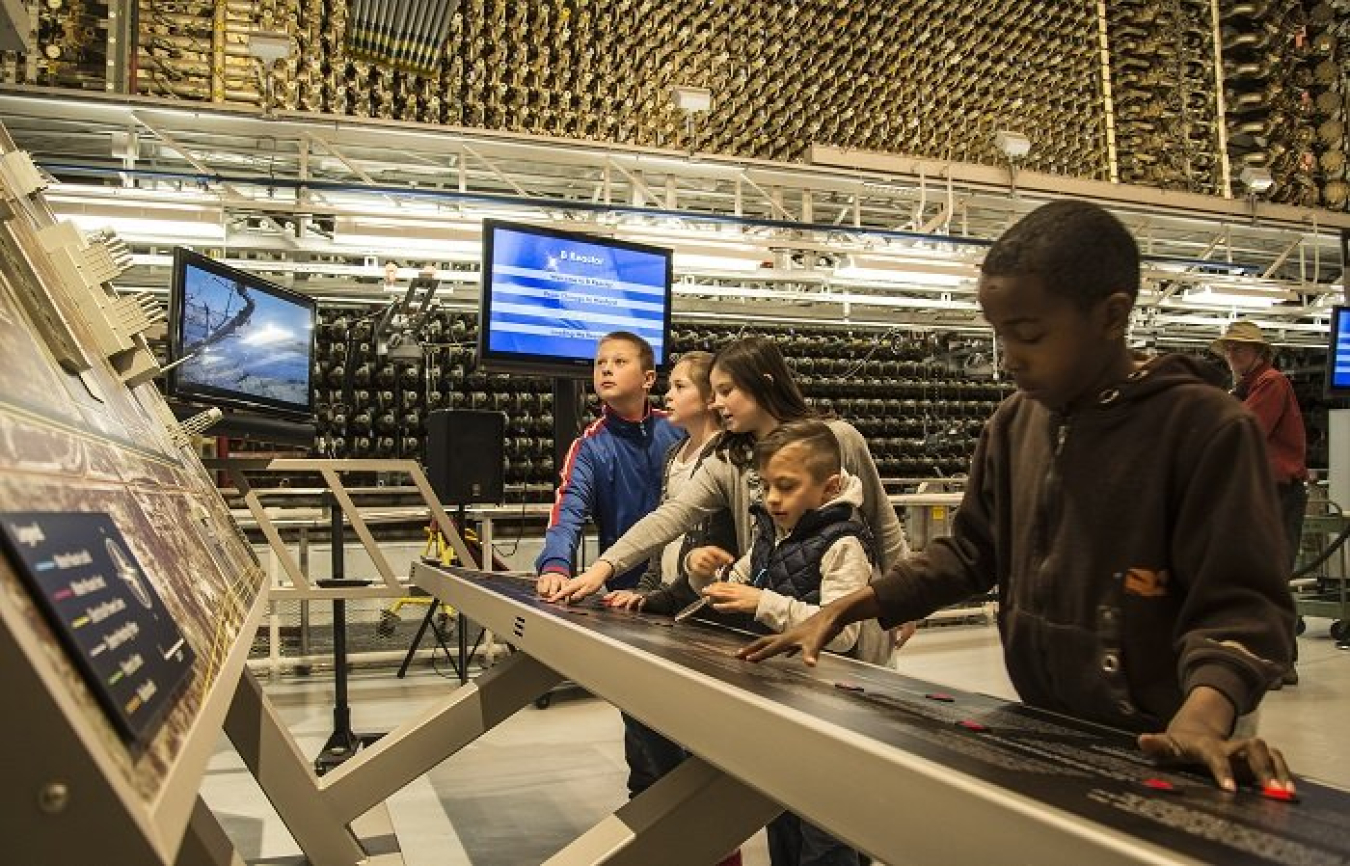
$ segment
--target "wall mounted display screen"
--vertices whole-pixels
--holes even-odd
[[[1330,396],[1350,397],[1350,306],[1338,306],[1333,308],[1328,346],[1327,363],[1326,393]]]
[[[316,301],[183,248],[176,248],[170,306],[170,362],[183,362],[167,372],[167,394],[185,401],[223,407],[256,410],[286,418],[303,419],[313,415],[312,373]]]
[[[189,676],[195,656],[108,513],[12,512],[0,514],[0,538],[46,619],[119,733],[129,743],[140,746],[150,740],[184,680]]]
[[[489,220],[484,222],[479,362],[484,369],[579,377],[589,374],[598,340],[612,331],[630,331],[651,343],[658,367],[664,368],[668,356],[671,306],[672,256],[671,250],[578,233]]]

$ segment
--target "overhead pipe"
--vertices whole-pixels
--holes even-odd
[[[789,220],[723,215],[673,209],[664,209],[567,199],[537,198],[489,193],[476,193],[374,184],[358,185],[343,182],[274,178],[117,168],[39,161],[37,165],[53,175],[64,173],[119,179],[126,177],[152,179],[195,185],[211,184],[260,186],[280,190],[398,196],[421,199],[539,209],[556,209],[595,213],[608,213],[698,221],[713,224],[819,232],[825,234],[840,234],[841,228],[831,223],[807,223]],[[847,233],[891,240],[917,241],[983,248],[992,245],[991,240],[950,235],[941,235],[893,229],[862,228],[849,229]]]

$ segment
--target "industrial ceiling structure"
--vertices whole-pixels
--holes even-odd
[[[334,302],[383,300],[384,263],[394,259],[411,275],[430,263],[442,279],[441,302],[476,307],[481,220],[488,218],[547,223],[670,247],[676,251],[676,316],[687,321],[841,323],[857,327],[985,330],[974,297],[977,266],[988,244],[1023,214],[1053,197],[1094,199],[1111,209],[1135,232],[1145,256],[1145,287],[1135,324],[1136,338],[1163,345],[1210,341],[1235,317],[1254,318],[1284,345],[1324,345],[1330,307],[1345,298],[1343,235],[1350,231],[1350,214],[1267,203],[1257,191],[1232,199],[1021,170],[1016,148],[1037,143],[1000,140],[1008,157],[1002,165],[959,163],[815,145],[804,162],[782,163],[681,150],[603,144],[525,134],[437,127],[402,121],[328,116],[21,87],[0,90],[0,116],[16,142],[54,179],[47,198],[57,212],[87,232],[109,227],[131,246],[135,263],[119,287],[162,292],[167,286],[171,248],[181,242]]]

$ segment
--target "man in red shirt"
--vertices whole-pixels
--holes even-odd
[[[1275,481],[1289,552],[1289,566],[1292,573],[1297,557],[1307,499],[1306,439],[1303,421],[1292,385],[1286,377],[1272,366],[1273,348],[1264,338],[1258,326],[1250,322],[1238,321],[1232,323],[1224,334],[1212,344],[1213,350],[1224,357],[1234,377],[1232,393],[1240,399],[1256,418],[1266,437],[1268,463]],[[1292,664],[1276,687],[1298,683],[1297,670]]]

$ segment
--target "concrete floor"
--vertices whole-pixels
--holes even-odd
[[[622,729],[617,711],[602,701],[575,693],[559,695],[547,710],[528,707],[394,796],[387,803],[407,866],[515,866],[541,862],[623,803],[626,772],[622,751]],[[1350,743],[1344,723],[1350,716],[1350,652],[1338,651],[1326,632],[1330,621],[1310,618],[1300,645],[1302,683],[1270,694],[1262,707],[1261,730],[1266,739],[1282,749],[1296,773],[1350,790]],[[202,793],[247,863],[267,866],[303,863],[301,853],[226,739],[222,739],[210,764]],[[953,625],[924,629],[903,652],[902,672],[952,688],[1015,698],[1003,669],[996,630],[986,625]],[[354,673],[351,682],[354,727],[359,731],[390,730],[458,685],[424,668],[401,682],[385,671]],[[307,755],[316,753],[331,729],[332,678],[319,674],[308,678],[285,678],[267,686],[268,693]],[[769,861],[761,832],[742,848],[746,866],[761,866]]]

